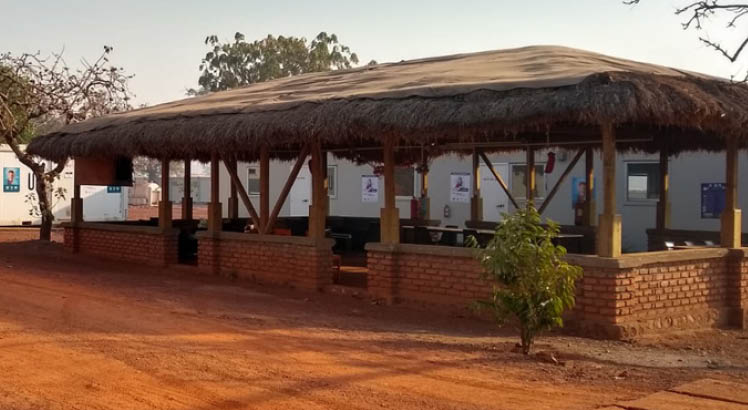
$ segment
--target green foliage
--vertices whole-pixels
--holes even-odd
[[[311,72],[318,72],[351,68],[359,62],[357,55],[344,45],[340,44],[336,35],[322,32],[310,43],[304,38],[267,35],[266,38],[249,43],[245,41],[245,35],[237,32],[232,43],[222,43],[216,35],[207,36],[205,44],[212,48],[204,57],[199,68],[202,72],[198,81],[200,90],[188,89],[188,95],[194,95],[230,89],[249,84]]]
[[[541,223],[541,217],[534,207],[530,206],[511,215],[505,214],[502,222],[497,226],[495,235],[485,247],[477,250],[477,256],[484,269],[485,278],[494,284],[492,300],[478,302],[478,306],[491,312],[501,325],[508,319],[514,318],[519,322],[523,352],[528,355],[536,335],[541,331],[563,325],[562,315],[565,310],[574,306],[575,300],[575,281],[581,274],[581,268],[567,263],[564,259],[567,250],[561,246],[554,245],[553,240],[559,234],[559,225],[549,220],[546,228]],[[478,247],[473,239],[472,246]]]

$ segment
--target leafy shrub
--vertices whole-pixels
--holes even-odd
[[[511,215],[504,214],[504,220],[498,224],[494,237],[487,243],[486,248],[479,248],[475,240],[471,240],[471,245],[478,249],[477,256],[484,269],[484,277],[493,284],[493,296],[491,300],[478,301],[477,306],[492,313],[500,325],[512,318],[516,319],[520,326],[522,351],[525,355],[530,352],[534,339],[539,332],[563,325],[562,313],[575,305],[575,280],[583,273],[580,267],[568,264],[564,259],[566,248],[553,244],[553,239],[559,235],[559,225],[549,220],[546,228],[541,223],[541,217],[534,207],[530,206]]]

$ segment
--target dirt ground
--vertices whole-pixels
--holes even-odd
[[[599,341],[556,335],[542,336],[536,349],[542,353],[529,358],[511,351],[517,339],[513,331],[496,329],[490,323],[410,308],[381,306],[351,297],[301,292],[198,275],[192,268],[154,269],[66,254],[59,245],[12,241],[28,237],[6,229],[0,237],[0,293],[0,409],[434,409],[592,409],[639,397],[697,379],[707,378],[748,382],[748,331],[718,330],[634,343]],[[548,352],[560,361],[555,365]]]

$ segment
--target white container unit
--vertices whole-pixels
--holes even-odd
[[[36,205],[35,179],[31,170],[20,162],[10,148],[6,145],[0,145],[0,174],[2,181],[0,188],[0,226],[39,225],[42,219],[30,211]],[[127,219],[127,203],[128,187],[81,186],[81,196],[83,200],[83,205],[84,220],[92,222],[115,221],[122,221]],[[73,193],[73,162],[69,161],[65,168],[53,185],[54,192],[63,187],[65,199],[57,198],[53,194],[50,199],[53,205],[53,211],[55,215],[55,222],[69,221],[71,216],[70,204]],[[48,163],[47,167],[53,167],[54,163]]]

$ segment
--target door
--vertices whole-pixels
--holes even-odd
[[[481,185],[480,187],[483,200],[483,220],[497,222],[501,220],[501,214],[509,212],[509,204],[508,197],[495,178],[487,166],[481,164],[480,171]],[[502,178],[505,182],[508,181],[509,167],[508,163],[494,163],[493,166],[495,170]]]
[[[308,167],[305,166],[301,168],[289,194],[290,198],[290,216],[309,216],[309,207],[311,204],[311,174]]]

